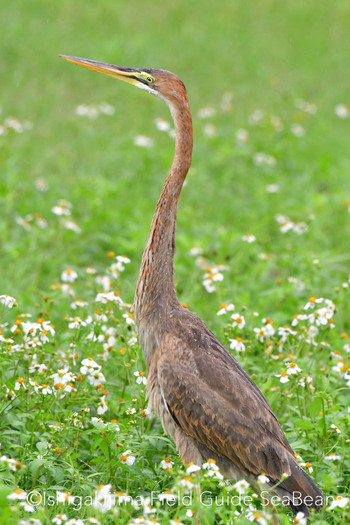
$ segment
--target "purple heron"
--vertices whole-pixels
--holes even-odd
[[[149,375],[147,390],[149,405],[160,417],[164,430],[170,434],[184,463],[201,464],[202,460],[214,459],[225,477],[236,479],[245,478],[258,492],[262,490],[256,479],[262,474],[266,476],[265,489],[274,491],[295,513],[302,512],[308,517],[310,507],[319,511],[323,504],[322,493],[310,476],[300,467],[279,423],[267,400],[246,372],[197,315],[180,305],[175,292],[174,279],[175,227],[180,192],[191,163],[193,141],[191,113],[185,86],[175,74],[161,69],[135,69],[76,57],[61,55],[64,59],[89,69],[120,79],[164,100],[169,107],[174,121],[176,134],[174,159],[160,195],[143,255],[134,301],[134,316]]]

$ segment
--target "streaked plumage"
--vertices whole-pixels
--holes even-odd
[[[294,454],[270,406],[260,390],[230,353],[209,330],[201,319],[180,305],[174,287],[175,226],[178,202],[182,186],[190,166],[192,153],[192,121],[185,87],[175,74],[157,69],[131,69],[74,57],[64,56],[67,60],[128,82],[161,98],[169,105],[175,123],[176,139],[174,159],[160,196],[143,256],[134,302],[135,319],[149,374],[147,388],[150,406],[160,417],[164,430],[171,435],[185,464],[192,462],[200,464],[202,460],[215,459],[222,472],[228,477],[238,479],[245,477],[257,490],[257,476],[264,474],[269,478],[268,486],[279,484],[274,490],[279,496],[292,498],[293,493],[300,493],[302,498],[310,497],[306,505],[297,500],[290,500],[290,507],[295,513],[301,511],[308,515],[308,506],[319,510],[322,505],[322,493],[311,478],[298,464]],[[288,476],[280,482],[284,475]]]

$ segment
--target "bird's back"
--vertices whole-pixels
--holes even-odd
[[[160,314],[166,317],[158,325],[163,327],[156,340],[150,373],[150,386],[154,407],[161,417],[164,428],[172,435],[179,450],[196,448],[202,459],[215,459],[225,474],[231,477],[245,477],[254,483],[258,475],[264,474],[269,478],[271,486],[277,484],[284,475],[288,476],[276,492],[282,496],[298,489],[303,496],[322,497],[322,493],[308,475],[301,469],[278,421],[266,399],[256,385],[227,349],[221,343],[198,316],[178,305],[173,307],[170,312]],[[184,447],[182,442],[188,439],[189,443]]]

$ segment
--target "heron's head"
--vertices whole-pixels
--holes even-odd
[[[185,87],[181,80],[174,74],[166,70],[145,68],[146,69],[137,69],[105,63],[77,57],[64,55],[59,55],[64,59],[81,66],[110,76],[120,80],[124,81],[159,97],[166,101],[170,107],[187,100],[186,91]]]

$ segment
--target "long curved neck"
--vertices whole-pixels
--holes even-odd
[[[134,311],[136,324],[144,318],[159,310],[173,305],[177,300],[174,284],[174,262],[176,217],[179,198],[182,187],[191,163],[193,141],[192,122],[189,104],[187,97],[179,104],[169,104],[170,109],[174,120],[176,137],[175,142],[175,152],[172,165],[161,192],[152,222],[150,231],[143,255],[136,291],[134,303]]]

